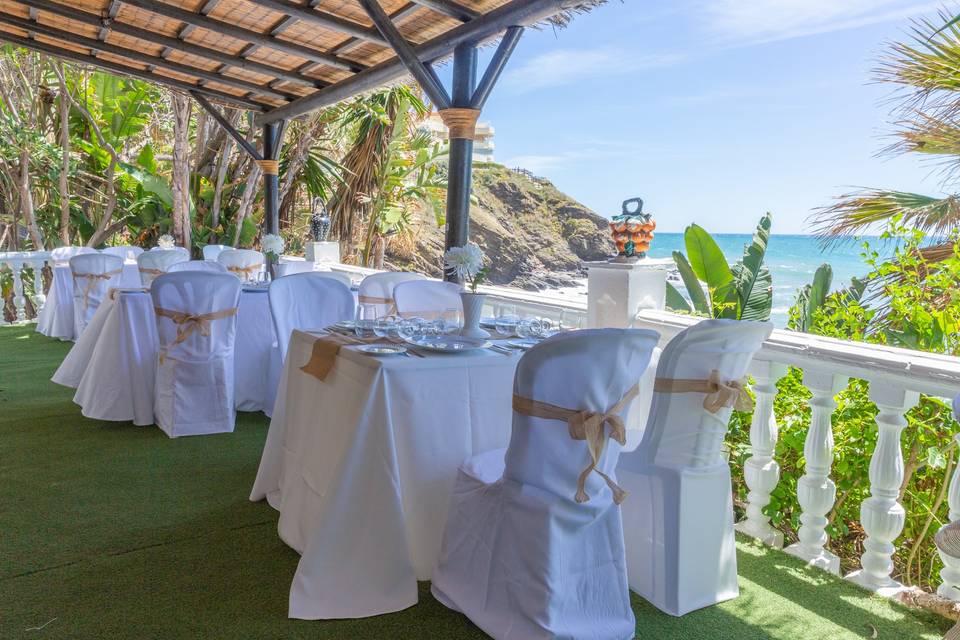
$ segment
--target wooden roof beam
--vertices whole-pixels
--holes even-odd
[[[155,68],[163,68],[210,81],[263,95],[288,101],[295,96],[275,90],[271,88],[191,66],[170,61],[162,57],[155,56],[102,41],[84,37],[72,32],[68,32],[52,26],[0,12],[0,23],[32,31],[91,49],[109,53],[127,58]]]
[[[196,45],[136,27],[125,23],[102,18],[98,15],[46,0],[20,0],[25,5],[78,22],[102,27],[105,21],[113,31],[157,45],[215,61],[233,67],[276,77],[313,88],[323,88],[329,84],[293,71],[289,71],[253,61],[247,60],[220,50]]]
[[[416,4],[430,9],[438,13],[454,18],[463,22],[468,22],[481,16],[482,14],[453,0],[411,0]]]
[[[163,84],[187,91],[196,91],[223,101],[248,109],[260,112],[265,109],[265,105],[254,102],[247,99],[172,78],[157,75],[148,71],[97,58],[92,55],[87,55],[68,49],[64,49],[48,43],[0,31],[0,40],[52,55],[60,58],[82,64],[98,67],[119,74],[138,78],[152,83]]]
[[[407,18],[420,9],[420,6],[413,2],[409,2],[390,15],[391,20],[395,23],[399,22]],[[367,41],[357,38],[351,37],[329,51],[334,54],[341,54],[362,44]]]
[[[288,0],[247,0],[254,4],[271,9],[306,22],[310,23],[354,37],[376,43],[386,47],[391,45],[375,30],[327,12],[312,9]]]
[[[530,26],[551,17],[576,4],[573,0],[513,0],[508,3],[414,48],[414,52],[421,61],[432,61],[450,55],[458,45],[468,43],[481,43],[492,39],[510,26]],[[294,118],[305,113],[333,104],[350,97],[400,79],[408,73],[404,63],[399,59],[391,59],[323,89],[257,116],[258,124],[284,119]]]
[[[234,38],[280,51],[335,68],[354,72],[361,71],[365,66],[289,41],[283,40],[273,35],[260,33],[183,9],[177,6],[151,0],[121,0],[123,3],[143,9],[168,18],[178,20],[194,27],[199,27]]]

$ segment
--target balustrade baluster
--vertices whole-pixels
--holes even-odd
[[[16,313],[15,322],[26,322],[26,312],[25,301],[22,278],[23,260],[16,260],[9,263],[13,273],[13,300]]]
[[[960,559],[948,555],[938,551],[945,567],[940,571],[940,576],[943,582],[937,589],[937,594],[945,598],[956,601],[960,601]],[[950,522],[960,520],[960,464],[956,464],[950,482],[947,499],[949,507],[948,517]],[[960,447],[960,433],[954,436],[955,443]]]
[[[750,432],[751,456],[744,464],[744,475],[749,491],[746,518],[736,525],[736,530],[758,539],[765,544],[779,548],[783,547],[783,533],[773,528],[763,510],[770,502],[770,495],[779,481],[780,468],[774,457],[778,434],[778,425],[773,411],[777,380],[787,373],[787,366],[772,362],[754,360],[749,371],[755,381],[752,387],[756,397]]]
[[[45,296],[43,288],[43,268],[46,262],[45,260],[36,260],[31,263],[33,274],[33,294],[31,298],[33,302],[35,315],[39,315],[40,310],[45,303]]]
[[[0,326],[8,324],[5,318],[5,299],[0,295]],[[5,263],[4,261],[0,260],[0,276],[4,275],[2,274],[3,270],[5,266],[12,269],[9,264]],[[0,258],[4,257],[0,253]]]
[[[907,424],[904,414],[919,401],[919,394],[890,384],[871,382],[869,396],[871,401],[877,404],[879,412],[876,418],[878,429],[878,438],[869,469],[870,489],[871,495],[861,504],[861,523],[867,534],[861,559],[862,569],[848,574],[846,578],[878,593],[889,596],[902,589],[903,585],[891,578],[894,566],[892,559],[895,549],[893,542],[901,533],[905,522],[905,511],[898,498],[904,475],[904,463],[900,439],[903,431]]]
[[[804,368],[804,384],[812,394],[809,404],[811,408],[811,424],[805,440],[804,453],[806,464],[804,475],[798,482],[798,500],[802,508],[801,525],[798,533],[799,541],[784,550],[789,553],[806,561],[810,564],[839,575],[839,558],[825,548],[828,538],[825,528],[828,523],[826,516],[834,504],[836,493],[836,486],[829,476],[833,458],[833,437],[831,425],[831,415],[836,406],[834,397],[847,383],[846,377],[812,368]]]

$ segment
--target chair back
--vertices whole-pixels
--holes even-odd
[[[235,275],[243,281],[249,281],[256,280],[257,274],[262,271],[265,263],[265,259],[264,254],[256,250],[242,249],[226,249],[219,253],[216,261],[225,266],[227,270]]]
[[[592,329],[558,334],[531,348],[519,361],[514,381],[515,408],[517,397],[551,405],[573,411],[608,412],[615,408],[635,387],[648,366],[659,336],[656,331],[627,329]],[[579,478],[593,461],[586,441],[572,439],[567,421],[536,417],[514,410],[511,438],[506,455],[504,478],[532,486],[573,502],[578,492]],[[585,475],[584,490],[592,507],[604,508],[614,498],[611,489],[600,474],[591,472]],[[603,438],[604,449],[596,468],[612,478],[622,446],[612,438]],[[618,413],[625,422],[633,403],[627,401]],[[611,425],[604,424],[604,434],[611,434]]]
[[[111,288],[119,287],[123,268],[123,259],[118,257],[94,252],[76,255],[69,260],[73,283],[74,315],[75,336],[79,336]]]
[[[298,273],[306,273],[313,272],[315,267],[315,263],[311,261],[300,260],[296,261],[290,261],[284,260],[281,256],[281,260],[276,264],[277,276],[281,277]]]
[[[185,251],[173,249],[169,250],[152,250],[141,253],[137,258],[138,267],[140,274],[141,282],[144,287],[150,287],[154,279],[158,276],[166,273],[171,266],[178,263],[189,261],[189,256]]]
[[[114,246],[106,247],[100,251],[103,253],[120,257],[126,262],[133,263],[137,261],[138,256],[144,252],[142,248],[136,246],[127,245],[123,246]]]
[[[704,320],[676,335],[663,350],[657,367],[657,380],[650,413],[642,440],[635,450],[623,456],[620,463],[621,468],[637,470],[646,465],[654,464],[686,469],[703,469],[727,464],[721,454],[732,407],[722,407],[714,412],[705,408],[705,401],[710,402],[705,391],[681,391],[678,387],[690,385],[681,381],[708,382],[715,370],[717,380],[724,384],[741,381],[746,374],[749,364],[772,330],[771,323],[730,320]],[[666,391],[666,386],[674,386],[674,391]]]
[[[166,249],[160,246],[152,247],[149,251],[153,252],[160,251],[177,251],[187,255],[189,260],[190,250],[184,247],[177,245],[175,245]]]
[[[206,260],[190,260],[174,263],[167,268],[167,273],[181,272],[186,271],[195,271],[218,273],[228,273],[227,268],[217,262]]]
[[[280,350],[281,358],[285,357],[291,334],[294,329],[313,329],[326,327],[342,320],[352,320],[355,315],[355,304],[353,295],[348,286],[333,278],[325,277],[319,273],[301,273],[278,278],[271,283],[268,294],[271,312]]]
[[[232,246],[219,244],[208,244],[203,247],[202,252],[203,259],[209,261],[217,261],[219,255],[223,250],[233,249]]]
[[[241,282],[230,274],[188,271],[158,276],[152,283],[150,292],[157,317],[156,321],[162,357],[189,362],[203,362],[232,355],[236,332],[237,310],[241,293]]]
[[[394,299],[397,311],[401,315],[405,317],[424,317],[430,319],[438,316],[448,309],[456,309],[462,313],[462,302],[459,294],[462,290],[459,284],[433,280],[409,280],[396,285],[394,289]]]
[[[51,250],[51,258],[56,266],[67,266],[71,258],[75,256],[84,254],[97,253],[95,249],[83,246],[65,246],[55,248]]]
[[[414,272],[384,272],[370,275],[363,279],[359,288],[358,301],[362,304],[378,304],[378,315],[385,315],[396,312],[396,307],[394,299],[394,290],[398,284],[405,282],[427,280],[425,275]]]

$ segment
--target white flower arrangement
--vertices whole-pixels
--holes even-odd
[[[285,245],[285,241],[280,235],[272,234],[267,234],[262,237],[261,246],[264,253],[268,256],[271,261],[277,261],[284,251]]]
[[[487,270],[484,266],[485,256],[480,247],[474,243],[470,242],[461,247],[452,247],[444,253],[444,268],[459,279],[467,282],[472,292],[476,293],[478,285],[483,282],[487,274]]]
[[[168,234],[164,234],[159,237],[158,242],[158,247],[165,250],[173,249],[175,246],[175,241],[172,235]]]

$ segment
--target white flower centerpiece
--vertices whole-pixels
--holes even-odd
[[[284,251],[285,245],[285,241],[280,235],[274,234],[265,234],[261,240],[261,248],[268,259],[271,270],[275,270],[280,257]],[[272,274],[276,277],[276,272]]]
[[[469,286],[469,291],[464,291],[460,293],[463,308],[464,324],[461,334],[466,337],[480,339],[487,339],[490,334],[479,327],[480,320],[485,299],[485,294],[477,293],[477,287],[486,279],[487,271],[484,265],[485,261],[485,255],[478,245],[468,242],[465,246],[450,248],[444,255],[444,265],[446,270],[464,282]]]
[[[175,241],[172,235],[168,234],[164,234],[159,237],[157,245],[160,249],[167,250],[173,249],[175,246]]]

